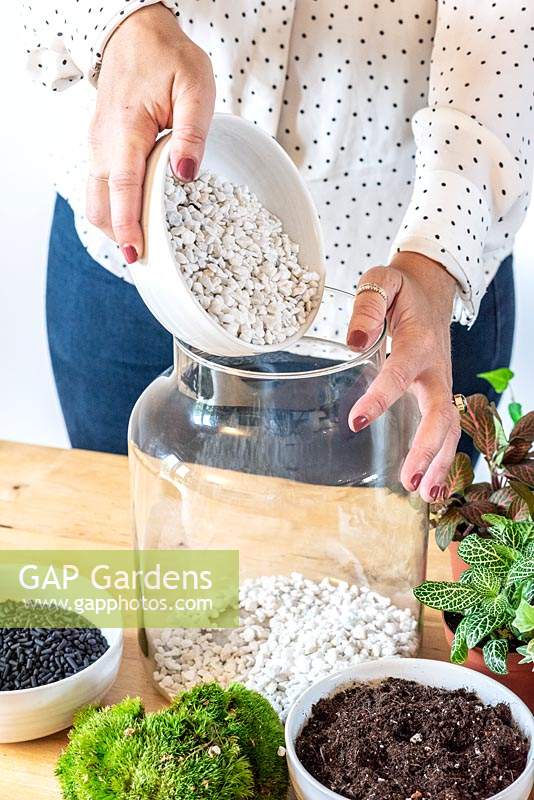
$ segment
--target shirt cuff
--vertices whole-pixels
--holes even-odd
[[[476,186],[457,174],[443,170],[423,171],[416,182],[411,201],[398,234],[392,246],[391,256],[400,251],[411,251],[420,253],[442,264],[458,283],[457,296],[455,307],[455,317],[469,326],[476,318],[480,302],[485,292],[484,270],[482,260],[485,239],[491,222],[491,213],[485,196]]]
[[[124,20],[140,9],[155,4],[163,0],[113,0],[104,7],[105,18],[92,28],[91,38],[87,38],[87,31],[76,29],[73,34],[71,44],[69,48],[72,59],[81,71],[93,85],[96,85],[102,62],[103,53],[108,42],[115,31]],[[178,0],[165,0],[162,4],[177,14],[179,4]]]

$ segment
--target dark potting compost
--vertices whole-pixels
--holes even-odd
[[[390,678],[378,683],[360,684],[348,688],[315,704],[311,716],[297,739],[296,752],[302,764],[313,777],[329,789],[352,800],[485,800],[503,789],[517,779],[526,766],[529,743],[513,722],[510,708],[506,705],[486,706],[474,692],[461,689],[452,691],[423,685],[410,681]]]
[[[14,624],[26,622],[27,615],[22,606],[12,601],[0,602],[0,619],[9,620],[10,627],[0,627],[0,691],[10,691],[35,687],[50,684],[80,672],[94,662],[108,650],[109,646],[101,631],[93,626],[86,618],[68,611],[69,625],[80,627],[13,627]],[[62,611],[61,616],[63,623],[67,618]],[[52,620],[48,614],[47,624]]]

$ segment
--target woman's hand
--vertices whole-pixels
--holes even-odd
[[[146,160],[160,131],[172,128],[171,165],[176,175],[187,182],[196,177],[203,154],[205,141],[212,116],[215,96],[215,85],[210,61],[206,54],[184,34],[172,12],[159,3],[135,12],[124,21],[113,34],[105,49],[98,85],[96,111],[90,128],[90,173],[87,196],[87,216],[90,222],[100,228],[120,245],[126,261],[132,264],[143,252],[143,239],[140,223],[142,192]]]
[[[347,338],[348,345],[360,350],[373,343],[381,332],[386,318],[392,339],[392,352],[381,371],[366,393],[351,409],[349,423],[352,430],[359,431],[375,420],[410,388],[418,400],[422,418],[411,448],[402,468],[401,480],[407,490],[419,490],[425,501],[434,501],[445,492],[445,482],[460,436],[459,414],[452,402],[452,378],[450,340],[450,322],[456,282],[440,264],[418,253],[402,252],[396,255],[388,267],[375,267],[361,276],[360,285],[371,282],[380,285],[388,296],[387,304],[380,294],[370,291],[363,292],[357,296]]]

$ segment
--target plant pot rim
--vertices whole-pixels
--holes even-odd
[[[330,696],[358,682],[383,680],[389,677],[403,678],[427,685],[451,689],[465,687],[479,694],[484,703],[491,704],[489,697],[494,698],[493,702],[505,702],[510,706],[514,719],[530,741],[530,747],[525,768],[515,781],[498,793],[490,796],[485,800],[517,800],[527,797],[534,782],[534,716],[523,701],[512,691],[492,678],[463,666],[430,659],[396,657],[380,659],[363,663],[321,679],[308,688],[291,706],[285,726],[285,739],[288,762],[291,777],[299,786],[299,796],[306,800],[347,800],[343,796],[325,787],[306,770],[296,755],[295,744],[304,724],[310,716],[312,707],[319,699]],[[518,794],[521,790],[528,786],[529,792]]]

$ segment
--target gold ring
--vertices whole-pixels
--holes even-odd
[[[462,394],[454,394],[452,400],[453,403],[458,410],[461,415],[466,412],[468,407],[466,397]]]
[[[364,292],[370,291],[378,294],[384,299],[387,305],[388,300],[387,295],[385,291],[381,286],[377,284],[372,282],[368,282],[363,284],[357,288],[356,292],[356,296]]]

